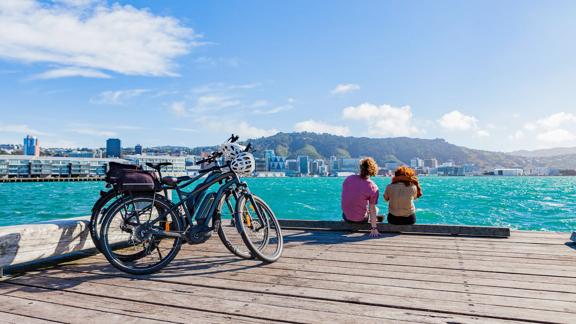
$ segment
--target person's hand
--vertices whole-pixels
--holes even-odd
[[[371,229],[369,236],[372,238],[376,238],[380,237],[380,234],[377,228],[372,228],[374,229]]]

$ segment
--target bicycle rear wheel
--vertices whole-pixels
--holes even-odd
[[[235,224],[236,224],[234,215],[235,211],[236,200],[232,192],[228,192],[223,195],[218,204],[215,212],[214,221],[219,221],[218,232],[219,237],[224,245],[230,252],[239,257],[245,259],[254,259],[253,255],[244,242]]]
[[[170,263],[177,254],[182,243],[182,239],[178,234],[182,234],[183,226],[179,215],[172,208],[172,203],[161,196],[148,195],[134,195],[111,207],[106,214],[101,226],[100,240],[103,254],[112,265],[118,269],[125,272],[138,275],[150,274],[158,271]],[[157,221],[151,222],[159,216],[161,216]],[[174,236],[167,236],[170,232]],[[129,257],[135,255],[139,258]],[[162,235],[158,233],[167,233]]]
[[[91,238],[96,248],[101,252],[102,252],[100,241],[100,226],[107,210],[111,205],[119,199],[123,197],[123,194],[117,192],[117,191],[113,189],[106,192],[101,191],[101,196],[95,203],[93,207],[89,224],[89,230]]]
[[[274,214],[268,205],[259,197],[249,194],[244,194],[239,197],[236,205],[235,214],[235,218],[236,226],[245,244],[254,256],[264,262],[270,263],[278,260],[282,254],[283,248],[283,238],[281,229],[277,220]]]

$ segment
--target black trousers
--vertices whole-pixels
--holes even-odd
[[[389,213],[387,219],[387,220],[389,224],[400,225],[411,225],[415,223],[416,222],[416,218],[415,214],[410,214],[412,215],[402,217],[398,216],[395,216]]]

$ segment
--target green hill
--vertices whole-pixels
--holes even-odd
[[[402,137],[394,138],[370,138],[346,137],[327,134],[305,133],[279,133],[272,136],[249,140],[257,151],[256,155],[263,155],[264,149],[274,149],[276,154],[295,158],[299,155],[307,155],[313,158],[322,158],[327,159],[331,156],[349,157],[372,156],[379,164],[387,160],[398,160],[408,164],[412,158],[417,157],[424,159],[429,158],[437,158],[439,162],[452,161],[458,164],[473,163],[483,168],[502,167],[525,167],[533,164],[532,160],[528,158],[504,153],[476,150],[466,148],[451,144],[442,139],[423,139]]]

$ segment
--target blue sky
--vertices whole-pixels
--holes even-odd
[[[20,143],[27,133],[38,136],[42,146],[102,147],[108,137],[121,137],[124,146],[185,145],[190,146],[218,144],[233,132],[246,137],[267,136],[279,131],[312,131],[354,136],[443,138],[460,146],[501,151],[576,145],[576,1],[154,1],[117,1],[69,0],[52,1],[10,0],[0,2],[0,143]]]

